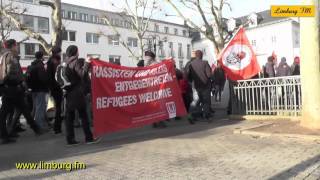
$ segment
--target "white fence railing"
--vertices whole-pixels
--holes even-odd
[[[231,96],[232,104],[232,113],[240,115],[271,115],[294,116],[299,116],[301,113],[301,85],[300,76],[290,76],[286,77],[268,78],[236,81],[238,82],[232,86]]]

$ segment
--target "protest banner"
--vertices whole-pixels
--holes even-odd
[[[173,61],[167,60],[152,66],[135,68],[129,67],[125,67],[97,60],[92,60],[92,100],[94,123],[94,134],[96,137],[107,133],[130,128],[138,127],[157,122],[178,116],[182,116],[186,115],[186,112],[179,87],[176,77]]]

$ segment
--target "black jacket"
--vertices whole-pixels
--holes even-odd
[[[225,73],[223,69],[221,68],[217,68],[214,70],[213,77],[214,83],[215,85],[224,86],[226,79]]]
[[[88,73],[90,65],[90,64],[86,63],[85,62],[83,66],[80,60],[79,62],[77,57],[69,57],[67,60],[67,64],[68,68],[70,68],[67,75],[72,85],[70,89],[67,90],[66,98],[67,100],[67,107],[69,110],[82,109],[86,107],[85,90],[85,88],[83,82]]]
[[[57,67],[60,63],[61,62],[60,58],[54,57],[50,57],[47,63],[47,68],[48,82],[48,86],[50,91],[53,92],[57,91],[61,91],[60,85],[58,83],[55,79],[55,75]]]
[[[32,90],[32,92],[48,92],[48,79],[47,72],[45,68],[45,65],[41,59],[40,60],[36,59],[38,60],[34,60],[31,65],[32,70],[31,73],[35,73],[31,76],[34,77],[32,84],[33,84],[31,88]]]

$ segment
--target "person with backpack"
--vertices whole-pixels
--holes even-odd
[[[30,89],[31,89],[33,102],[33,108],[35,120],[39,127],[44,131],[48,131],[49,127],[46,118],[46,109],[47,105],[46,100],[46,96],[48,92],[48,87],[47,83],[48,81],[46,69],[43,56],[44,56],[43,52],[39,51],[35,53],[35,59],[28,68],[27,71],[28,71],[26,79],[27,79],[27,84]]]
[[[19,108],[25,118],[27,122],[36,134],[37,135],[43,134],[40,129],[32,117],[27,107],[25,100],[25,87],[23,83],[24,78],[22,70],[19,62],[17,57],[18,53],[17,44],[14,39],[9,39],[4,44],[4,49],[1,54],[0,59],[0,83],[3,87],[2,101],[2,105],[0,109],[0,127],[2,142],[2,144],[6,144],[15,142],[15,139],[9,137],[7,130],[6,123],[6,118],[9,113],[13,112],[14,108]]]
[[[78,58],[79,54],[77,46],[72,45],[67,48],[66,53],[67,57],[65,69],[66,78],[62,79],[69,79],[69,86],[63,86],[66,91],[66,123],[65,121],[66,129],[66,137],[68,145],[77,145],[80,143],[75,140],[74,129],[74,125],[75,111],[77,110],[81,119],[82,123],[82,127],[85,135],[85,140],[87,144],[92,144],[98,142],[99,139],[94,139],[92,134],[88,120],[88,115],[86,109],[86,100],[84,91],[83,80],[88,73],[89,72],[90,62],[88,59],[82,67],[80,60],[79,62]]]
[[[52,50],[52,54],[47,63],[47,68],[48,82],[50,94],[53,98],[55,106],[55,116],[54,127],[53,129],[55,134],[59,134],[62,133],[61,127],[63,118],[62,117],[62,108],[63,96],[63,92],[58,82],[56,81],[55,76],[57,69],[58,66],[61,62],[61,52],[62,52],[60,47],[54,47]]]
[[[203,55],[202,51],[198,50],[195,53],[196,58],[189,63],[188,66],[187,73],[187,77],[191,78],[191,79],[198,94],[200,103],[201,105],[201,110],[204,118],[208,120],[208,122],[212,122],[210,118],[212,117],[211,110],[211,82],[210,77],[212,76],[211,72],[211,68],[208,62],[203,60],[202,61]]]

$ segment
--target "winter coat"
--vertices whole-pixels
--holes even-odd
[[[278,67],[277,70],[276,76],[278,77],[289,76],[291,75],[291,70],[290,68],[286,62],[280,62]]]
[[[211,69],[207,61],[205,61],[201,59],[196,59],[191,61],[186,70],[187,72],[187,76],[192,79],[192,80],[194,83],[194,85],[197,90],[202,89],[208,88],[210,85],[210,77],[212,76],[211,71]]]
[[[32,84],[33,85],[31,89],[32,89],[32,92],[48,92],[48,78],[47,73],[45,67],[45,65],[41,59],[36,59],[38,60],[34,60],[31,64],[32,72],[30,73],[34,73],[34,76],[32,77],[36,78],[31,81],[33,81]]]
[[[213,73],[213,80],[215,85],[224,86],[226,79],[225,73],[223,69],[221,68],[215,68],[214,72]]]
[[[78,62],[78,57],[74,56],[73,57],[69,57],[66,62],[68,67],[70,68],[70,71],[68,71],[67,76],[72,84],[70,88],[68,90],[67,88],[66,99],[67,103],[66,103],[68,110],[82,109],[86,108],[85,89],[83,85],[83,80],[88,73],[90,65],[88,63],[84,63],[83,67],[79,61]]]
[[[264,68],[264,77],[267,78],[275,77],[275,73],[274,64],[271,62],[267,62]]]
[[[50,57],[47,63],[47,70],[48,80],[48,84],[49,90],[53,93],[57,91],[61,91],[60,85],[58,83],[55,79],[55,75],[57,67],[61,62],[61,59],[58,57]]]
[[[291,74],[294,75],[300,75],[300,64],[293,64],[291,68]]]
[[[22,84],[24,78],[22,70],[18,57],[15,57],[10,50],[4,49],[1,54],[8,53],[4,59],[5,61],[5,65],[6,75],[4,79],[3,84],[10,86],[16,86]]]

